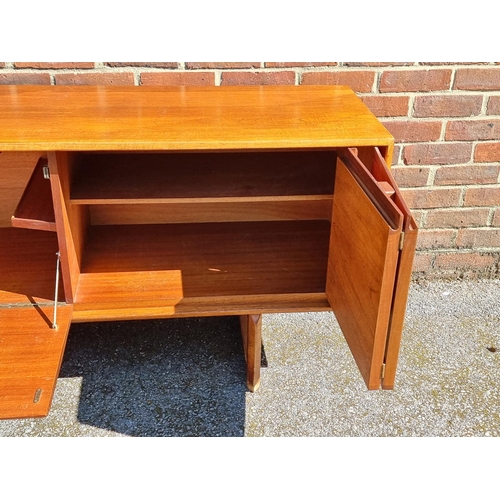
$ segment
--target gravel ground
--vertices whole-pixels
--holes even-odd
[[[75,324],[71,328],[51,411],[45,419],[0,420],[0,436],[500,436],[500,283],[497,279],[480,281],[432,282],[412,283],[395,390],[391,391],[367,391],[332,313],[282,314],[265,316],[263,322],[264,350],[261,387],[254,395],[246,390],[244,360],[237,318],[207,318],[89,324]]]

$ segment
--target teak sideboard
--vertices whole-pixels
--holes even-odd
[[[417,232],[417,227],[388,168],[393,154],[393,138],[348,86],[193,87],[0,86],[0,418],[46,416],[50,406],[71,322],[82,322],[220,315],[240,315],[247,369],[247,386],[254,391],[260,382],[261,314],[278,312],[333,311],[368,389],[393,389]]]

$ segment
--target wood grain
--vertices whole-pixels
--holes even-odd
[[[324,292],[328,247],[329,221],[280,221],[276,222],[263,222],[155,225],[108,226],[91,226],[89,233],[81,271],[81,280],[92,280],[91,276],[83,277],[97,273],[127,273],[141,271],[180,271],[183,297],[227,296],[238,295]],[[83,297],[79,289],[78,302],[101,301]],[[90,294],[97,293],[97,286]]]
[[[221,296],[197,297],[186,297],[181,300],[174,298],[153,302],[149,300],[142,302],[138,301],[132,305],[130,302],[118,301],[101,304],[91,303],[74,303],[73,322],[106,321],[137,319],[146,319],[220,316],[235,315],[264,314],[332,311],[324,291],[316,293],[301,293],[267,294]],[[86,279],[84,274],[82,280]]]
[[[212,202],[202,202],[198,201],[191,203],[184,201],[177,203],[110,205],[90,205],[90,220],[93,225],[120,225],[143,224],[221,222],[269,221],[290,220],[329,220],[331,216],[333,196],[329,196],[324,199],[277,199],[273,200],[248,198],[244,200],[219,202],[220,200]]]
[[[178,202],[185,199],[191,203],[207,201],[272,197],[293,197],[306,196],[312,198],[317,195],[331,195],[333,191],[334,169],[336,158],[334,150],[319,151],[228,153],[214,153],[121,154],[79,154],[79,167],[72,178],[71,203],[95,204],[130,203],[161,203]]]
[[[0,227],[11,227],[11,218],[19,201],[36,164],[40,156],[39,152],[0,152]]]
[[[393,138],[350,88],[342,86],[320,86],[162,87],[68,86],[5,86],[0,87],[0,150],[20,151],[167,150],[225,150],[267,148],[311,148],[392,145]]]
[[[382,214],[373,201],[385,199],[390,201],[381,190],[377,182],[368,175],[364,176],[364,180],[372,182],[362,186],[350,171],[355,170],[358,178],[360,162],[352,153],[347,152],[337,163],[328,266],[326,291],[328,299],[368,389],[379,389],[381,382],[381,370],[384,359],[386,340],[390,317],[395,275],[398,261],[398,245],[404,219],[396,206],[384,205]]]
[[[418,227],[407,205],[380,152],[375,147],[372,170],[376,178],[391,185],[394,192],[394,202],[403,215],[404,244],[399,258],[389,331],[385,356],[386,371],[382,384],[382,389],[393,389],[395,381],[396,372],[407,302],[417,238]]]
[[[52,194],[61,259],[61,266],[66,302],[73,303],[78,282],[86,235],[89,222],[89,211],[87,206],[71,206],[70,201],[70,186],[73,171],[76,167],[76,158],[74,154],[63,152],[48,152],[48,161],[50,173]]]
[[[51,329],[49,318],[52,318],[53,309],[49,307],[28,307],[0,308],[0,351],[1,355],[0,372],[0,418],[42,417],[48,415],[63,355],[71,319],[72,306],[59,306],[58,311],[58,329]],[[39,389],[39,397],[34,396]]]
[[[55,217],[51,191],[51,187],[50,180],[44,178],[43,171],[43,167],[47,165],[47,160],[44,158],[40,158],[29,180],[19,203],[12,217],[12,226],[16,227],[39,230],[56,231]]]
[[[385,187],[381,187],[379,183],[382,179],[376,179],[351,148],[347,148],[339,151],[339,156],[342,160],[342,164],[347,167],[350,173],[355,179],[357,183],[383,218],[392,229],[396,229],[400,226],[402,214],[396,205],[387,195],[385,191]],[[336,187],[335,194],[339,193],[340,189]],[[339,163],[337,161],[337,168]]]
[[[0,228],[0,308],[15,305],[28,305],[34,302],[42,304],[51,303],[55,297],[56,253],[58,249],[57,237],[55,233],[14,228]],[[61,286],[59,300],[64,300],[64,294]]]
[[[244,315],[240,317],[240,322],[244,349],[246,364],[247,387],[251,392],[255,392],[260,387],[261,348],[262,344],[262,315]]]

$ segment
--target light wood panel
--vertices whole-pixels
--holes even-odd
[[[190,203],[234,199],[292,197],[306,196],[310,199],[333,194],[334,167],[336,156],[334,151],[315,151],[233,153],[147,154],[82,154],[79,158],[79,167],[73,176],[71,190],[71,203],[87,204],[164,203],[186,201]]]
[[[322,310],[329,309],[324,293],[329,232],[329,223],[324,221],[217,224],[186,224],[158,226],[91,226],[75,301],[74,320],[142,318],[148,317],[197,316],[228,314],[242,314],[259,311],[271,312],[288,311]]]
[[[85,241],[89,220],[89,211],[87,206],[71,206],[69,199],[71,180],[77,158],[74,154],[66,152],[48,152],[48,162],[50,173],[52,194],[61,259],[61,265],[65,295],[67,303],[73,303],[79,276]]]
[[[14,228],[0,228],[0,307],[9,307],[13,305],[28,305],[34,302],[44,304],[53,302],[55,293],[56,255],[58,248],[57,238],[55,233]],[[59,300],[64,300],[64,294],[61,286],[60,289]]]
[[[299,220],[329,220],[332,212],[332,196],[321,199],[278,199],[274,200],[252,199],[233,201],[197,202],[192,203],[186,202],[177,203],[110,205],[93,205],[89,206],[91,224],[96,225],[152,224],[179,223],[224,222]]]
[[[139,271],[117,272],[85,273],[81,275],[75,299],[76,303],[103,309],[110,309],[114,307],[133,308],[139,305],[143,307],[156,307],[160,306],[171,307],[183,299],[182,275],[181,270],[155,270],[153,271]]]
[[[199,297],[186,297],[179,301],[177,298],[165,299],[153,302],[149,300],[144,302],[138,301],[134,303],[120,301],[101,303],[74,303],[73,322],[129,320],[127,319],[146,319],[218,316],[278,313],[311,312],[332,311],[324,292],[317,293],[299,293],[243,295]],[[81,281],[85,282],[85,275],[82,275]]]
[[[180,271],[183,297],[225,296],[238,295],[324,292],[328,247],[329,221],[280,221],[270,222],[114,226],[91,226],[89,233],[82,267],[82,280],[93,278],[83,276],[98,273],[127,273],[141,271]],[[101,301],[82,297],[79,290],[78,302]],[[98,291],[96,286],[91,295]]]
[[[404,234],[403,247],[399,259],[392,305],[391,320],[388,336],[385,358],[386,369],[382,385],[382,389],[393,389],[394,385],[407,302],[417,238],[418,227],[405,201],[382,156],[375,147],[372,169],[374,176],[378,179],[389,184],[394,192],[393,199],[395,204],[404,216],[403,228]]]
[[[50,307],[28,306],[30,307],[0,308],[0,350],[1,354],[0,371],[0,418],[46,417],[50,408],[63,354],[71,319],[72,306],[59,306],[58,311],[58,329],[51,328],[50,319],[54,310]]]
[[[20,199],[23,193],[27,183],[40,156],[39,152],[0,152],[0,227],[11,227],[11,218]]]
[[[251,392],[255,392],[260,387],[261,348],[262,344],[262,315],[244,315],[240,317],[240,322],[246,365],[247,387]]]
[[[351,152],[347,151],[339,159],[337,163],[326,291],[328,299],[368,389],[380,389],[386,343],[398,257],[399,237],[402,229],[403,217],[397,208],[379,187],[377,182]]]
[[[0,87],[0,150],[81,151],[104,150],[224,150],[266,148],[316,148],[321,147],[391,145],[394,139],[350,88],[342,86],[298,86],[182,87],[51,86],[5,86]]]
[[[47,159],[41,158],[38,162],[29,180],[19,203],[15,211],[11,222],[13,227],[51,231],[56,231],[55,217],[52,199],[50,179],[44,179],[43,167],[47,165]]]

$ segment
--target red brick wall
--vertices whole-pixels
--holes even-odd
[[[500,63],[383,63],[313,62],[183,63],[170,62],[154,63],[15,63],[0,63],[0,84],[193,85],[244,85],[253,84],[276,85],[341,84],[350,85],[396,138],[393,172],[421,228],[415,265],[415,275],[462,277],[500,276]]]

